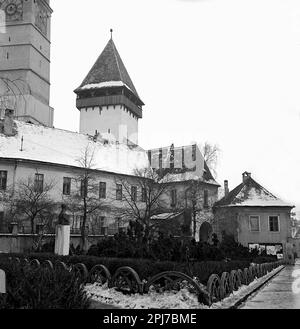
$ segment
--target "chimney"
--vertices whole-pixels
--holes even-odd
[[[243,175],[243,183],[246,183],[249,178],[251,178],[251,173],[247,172],[244,172]]]
[[[225,180],[224,183],[224,187],[225,197],[227,197],[229,193],[229,187],[228,180]]]
[[[14,114],[14,110],[8,109],[5,110],[5,115],[4,119],[3,128],[4,135],[9,136],[15,136],[16,134],[16,132],[14,128],[14,119],[13,121]]]

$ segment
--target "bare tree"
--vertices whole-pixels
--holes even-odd
[[[76,191],[73,191],[70,195],[63,198],[68,207],[72,211],[73,215],[78,214],[81,216],[82,220],[80,224],[80,229],[82,244],[82,249],[86,252],[87,233],[87,225],[89,220],[93,216],[108,208],[106,204],[99,199],[99,183],[97,180],[97,175],[94,161],[95,155],[95,148],[90,145],[88,145],[83,152],[80,158],[76,159],[80,168],[74,173],[73,179],[78,187]]]
[[[42,225],[48,225],[50,220],[53,216],[55,209],[56,205],[49,195],[55,185],[54,182],[46,182],[42,185],[37,183],[31,176],[26,180],[20,180],[16,185],[11,202],[10,207],[10,213],[12,214],[12,218],[18,217],[21,221],[25,220],[30,222],[31,229],[31,233],[34,234],[35,232],[35,225],[38,219]]]
[[[210,142],[205,142],[201,147],[201,151],[205,161],[208,167],[213,173],[216,178],[217,176],[216,167],[217,167],[220,151],[220,150],[219,146],[215,144],[215,145],[208,143]]]
[[[6,209],[6,224],[14,222],[20,224],[24,224],[29,222],[31,231],[34,236],[33,244],[33,250],[40,250],[45,234],[50,233],[52,228],[53,220],[56,210],[56,204],[51,198],[50,193],[55,185],[54,181],[48,182],[37,183],[32,176],[27,178],[29,179],[20,180],[13,186],[7,188],[7,190],[1,193],[2,199]],[[39,230],[37,230],[37,224],[39,224]]]
[[[143,232],[141,237],[146,244],[151,240],[158,228],[158,224],[152,220],[153,216],[167,210],[166,200],[162,197],[168,187],[168,182],[163,180],[159,174],[150,168],[146,168],[144,169],[135,171],[135,178],[131,183],[128,179],[116,178],[116,184],[121,185],[124,191],[122,198],[125,204],[124,208],[119,211],[119,215],[129,221],[133,225],[137,226]]]

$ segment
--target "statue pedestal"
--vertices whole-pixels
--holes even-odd
[[[70,226],[68,225],[57,225],[56,229],[55,248],[55,254],[58,255],[63,256],[67,256],[69,255],[70,237]]]

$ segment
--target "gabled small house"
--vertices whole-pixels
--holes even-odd
[[[284,255],[289,247],[292,238],[291,219],[291,211],[295,206],[280,199],[266,189],[254,180],[249,172],[243,173],[243,182],[231,191],[229,191],[227,180],[224,186],[225,196],[214,205],[214,214],[216,226],[216,232],[220,240],[225,234],[233,236],[236,241],[249,248],[257,248],[260,250],[264,250],[269,254],[277,255],[280,259]]]

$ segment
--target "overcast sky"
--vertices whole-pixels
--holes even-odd
[[[300,0],[84,0],[51,0],[51,5],[54,10],[52,21],[51,105],[55,108],[55,127],[75,131],[79,131],[79,113],[75,106],[75,95],[73,91],[83,80],[110,38],[109,28],[114,28],[113,39],[127,69],[140,96],[146,105],[144,109],[144,118],[140,120],[139,131],[140,145],[146,149],[170,145],[180,146],[195,142],[202,143],[206,141],[217,143],[222,151],[219,161],[217,179],[221,184],[227,178],[231,189],[242,182],[242,172],[250,170],[254,179],[272,192],[300,207]]]

